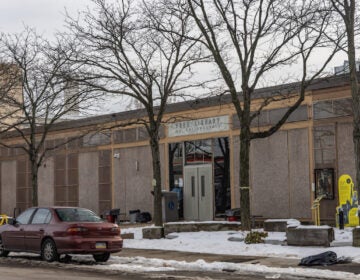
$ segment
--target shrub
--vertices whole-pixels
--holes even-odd
[[[245,238],[245,243],[248,244],[260,243],[264,243],[263,237],[264,238],[265,238],[269,235],[268,234],[267,232],[259,232],[255,231],[257,232],[252,232],[248,233],[246,237]]]

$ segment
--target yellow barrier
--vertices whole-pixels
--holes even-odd
[[[8,215],[2,214],[0,216],[0,226],[8,223],[8,218],[10,217],[6,216]]]
[[[315,223],[315,225],[319,226],[320,224],[320,203],[321,199],[325,196],[322,195],[320,196],[314,200],[311,208],[312,210]]]

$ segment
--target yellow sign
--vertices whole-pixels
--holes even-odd
[[[358,208],[358,196],[357,192],[354,187],[354,184],[351,177],[347,174],[343,174],[345,175],[340,176],[338,183],[339,197],[339,205],[336,209],[338,215],[342,210],[344,221],[344,226],[354,227],[359,225]]]

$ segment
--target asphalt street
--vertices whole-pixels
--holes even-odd
[[[57,280],[85,280],[100,279],[135,280],[155,279],[160,280],[182,280],[186,279],[203,280],[262,280],[267,279],[290,280],[314,280],[320,278],[298,277],[274,274],[264,274],[254,273],[242,274],[227,272],[220,273],[216,272],[181,271],[165,272],[130,273],[129,272],[111,271],[102,272],[89,270],[88,271],[72,268],[68,268],[69,264],[61,266],[54,267],[27,265],[29,266],[22,266],[18,263],[10,261],[6,263],[2,262],[0,264],[0,280]]]
[[[255,264],[259,264],[272,267],[286,268],[291,267],[297,267],[301,259],[287,258],[261,257],[262,256],[238,256],[215,254],[196,253],[173,251],[154,250],[142,249],[132,249],[124,248],[122,252],[121,252],[116,255],[130,257],[140,256],[148,258],[170,259],[180,261],[195,261],[199,259],[203,259],[207,262],[215,262],[213,261],[221,262],[242,263]],[[342,263],[326,266],[311,266],[312,269],[323,269],[335,271],[349,272],[356,274],[360,274],[360,267],[359,263],[353,263]]]
[[[46,280],[59,279],[63,280],[102,279],[134,280],[135,279],[170,279],[174,280],[181,279],[212,280],[251,280],[269,279],[292,280],[309,280],[322,279],[317,276],[311,277],[293,276],[277,273],[269,273],[265,274],[260,272],[254,273],[243,273],[240,271],[224,271],[220,272],[210,271],[161,271],[139,272],[127,272],[109,269],[101,270],[90,267],[96,263],[88,260],[80,261],[73,261],[49,263],[42,261],[38,255],[17,255],[4,258],[0,258],[0,280],[15,280],[32,279]],[[155,250],[131,249],[125,249],[122,252],[115,255],[126,257],[137,257],[154,258],[192,262],[201,259],[207,262],[224,262],[239,263],[260,264],[273,267],[298,267],[299,260],[295,259],[252,257],[221,255]],[[348,272],[359,274],[360,270],[359,265],[355,263],[346,263],[329,266],[314,266],[310,268],[334,270]]]

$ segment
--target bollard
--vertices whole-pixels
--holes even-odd
[[[339,214],[339,229],[344,229],[344,213],[342,209],[340,207],[339,212],[338,216]]]

